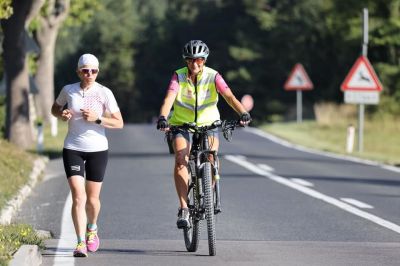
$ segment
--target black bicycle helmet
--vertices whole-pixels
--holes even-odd
[[[189,58],[203,58],[207,59],[208,56],[210,52],[207,46],[203,41],[199,40],[192,40],[190,41],[184,45],[183,49],[183,53],[182,55],[184,59]]]

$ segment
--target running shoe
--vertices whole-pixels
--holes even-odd
[[[187,208],[180,208],[178,212],[177,227],[179,229],[181,229],[189,227],[189,209]]]
[[[87,229],[86,235],[86,239],[87,249],[89,252],[95,252],[98,250],[100,242],[99,238],[97,234],[97,230],[98,229],[94,230]]]
[[[76,257],[88,257],[87,251],[87,247],[85,243],[86,242],[81,242],[77,244],[76,248],[73,253],[73,256]]]

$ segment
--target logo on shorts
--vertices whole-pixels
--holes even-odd
[[[74,171],[80,171],[80,165],[73,165],[72,167],[71,165],[71,170]]]

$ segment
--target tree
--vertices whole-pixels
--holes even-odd
[[[37,60],[37,66],[35,78],[35,82],[39,89],[39,93],[36,99],[36,103],[38,116],[48,123],[51,116],[50,112],[51,106],[54,100],[54,79],[55,57],[55,52],[56,42],[58,38],[59,31],[64,24],[67,27],[79,27],[83,24],[91,20],[95,13],[100,7],[98,0],[47,0],[36,19],[36,23],[32,23],[33,34],[41,51]]]
[[[40,51],[37,62],[37,69],[35,77],[35,82],[39,89],[38,95],[36,98],[38,116],[42,118],[44,121],[49,122],[51,115],[50,111],[54,98],[54,53],[56,41],[59,29],[68,14],[70,5],[70,0],[47,0],[41,11],[39,16],[37,16],[38,24],[34,32],[34,36],[40,48]]]
[[[11,16],[13,12],[11,4],[12,2],[12,0],[0,0],[0,19],[3,19],[7,18]]]
[[[7,99],[6,108],[6,124],[5,137],[11,142],[22,148],[27,148],[31,146],[33,142],[33,129],[31,125],[31,119],[29,111],[29,78],[28,67],[26,57],[26,27],[32,18],[36,15],[43,4],[44,0],[27,0],[23,1],[12,1],[13,14],[9,19],[0,21],[4,33],[3,50],[6,80],[6,95]]]

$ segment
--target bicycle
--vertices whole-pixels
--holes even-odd
[[[215,217],[221,210],[221,201],[219,179],[219,162],[217,152],[210,150],[208,135],[210,130],[217,128],[221,128],[225,139],[230,141],[232,137],[232,132],[236,127],[240,125],[239,121],[222,121],[218,120],[209,126],[198,126],[194,123],[186,123],[181,126],[170,126],[170,132],[177,130],[188,130],[193,133],[191,149],[189,156],[188,168],[189,174],[188,201],[187,199],[189,214],[189,226],[183,230],[185,244],[187,251],[192,252],[197,251],[200,237],[200,221],[206,219],[207,223],[208,243],[210,256],[216,256],[216,232]]]

